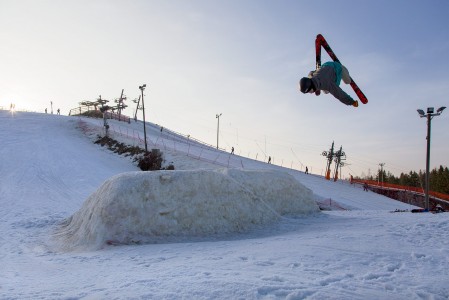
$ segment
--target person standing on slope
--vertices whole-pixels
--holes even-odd
[[[344,104],[358,107],[358,101],[353,99],[339,87],[341,80],[342,80],[347,84],[351,84],[351,78],[347,69],[347,68],[338,62],[325,62],[318,70],[310,72],[308,77],[303,77],[299,83],[301,93],[315,93],[319,95],[318,91],[322,90],[326,93],[330,93],[341,102]]]

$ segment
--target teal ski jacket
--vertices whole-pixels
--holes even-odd
[[[354,99],[342,90],[339,86],[342,79],[342,67],[340,63],[336,62],[327,62],[322,65],[320,69],[316,71],[309,74],[314,85],[317,90],[322,90],[330,92],[337,99],[344,104],[348,105],[352,105],[355,101]]]
[[[335,79],[335,83],[339,86],[341,82],[342,76],[342,67],[340,63],[338,62],[332,62],[331,61],[324,63],[321,67],[321,68],[326,66],[330,66],[334,68],[336,77]]]

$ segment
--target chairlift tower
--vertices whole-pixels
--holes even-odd
[[[140,94],[138,99],[131,100],[133,101],[133,102],[137,104],[134,116],[134,119],[137,123],[137,114],[138,110],[142,110],[141,106],[140,105],[141,96]]]
[[[327,162],[325,178],[328,180],[330,180],[330,175],[331,169],[330,171],[331,166],[334,156],[334,142],[333,140],[332,145],[329,151],[324,151],[322,152],[322,156],[324,156],[327,158]]]
[[[339,176],[339,174],[338,170],[340,167],[340,178],[341,176],[341,168],[344,164],[343,160],[346,160],[346,155],[341,146],[339,150],[334,154],[335,158],[334,160],[335,162],[334,181],[337,181]]]
[[[116,99],[115,102],[116,104],[117,102],[117,107],[119,118],[120,120],[121,112],[121,111],[127,107],[128,107],[124,102],[127,98],[125,94],[124,96],[124,90],[123,88],[121,94],[120,98]]]

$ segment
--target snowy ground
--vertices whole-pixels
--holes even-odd
[[[85,201],[106,181],[115,175],[137,170],[129,158],[121,157],[93,143],[85,134],[94,135],[101,124],[98,120],[86,119],[81,124],[79,118],[18,112],[14,115],[6,111],[0,111],[0,175],[0,299],[274,299],[449,299],[449,214],[429,214],[389,213],[395,209],[410,209],[410,206],[361,189],[344,182],[329,182],[320,177],[223,153],[212,148],[207,149],[192,141],[163,133],[156,125],[149,128],[151,147],[158,145],[177,169],[189,170],[222,168],[227,166],[247,170],[279,170],[290,173],[297,181],[313,191],[315,201],[330,200],[349,210],[280,217],[275,223],[255,227],[247,231],[190,238],[159,240],[157,244],[106,246],[94,251],[56,251],[50,247],[55,231],[61,223],[81,209]],[[136,142],[136,135],[142,137],[141,124],[111,122],[111,129],[121,133],[115,138]]]

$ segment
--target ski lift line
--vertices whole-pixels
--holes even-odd
[[[220,129],[220,134],[226,134],[230,136],[237,136],[237,138],[243,138],[247,140],[253,140],[254,138],[254,134],[249,136],[245,135],[242,135],[238,133],[239,129],[235,128],[236,131],[237,129],[237,133],[233,131],[232,132],[223,128],[224,129]],[[276,141],[275,143],[271,142],[271,144],[273,144],[280,143],[278,144],[283,145],[287,144],[290,145],[294,145],[298,143],[295,141],[280,139],[275,136],[268,135],[264,134],[264,139],[265,137],[272,141]],[[319,147],[323,147],[320,145],[314,144],[316,145],[311,144],[311,146]],[[214,130],[216,129],[212,129],[210,130]],[[212,127],[207,127],[210,128]],[[302,144],[297,144],[300,145]],[[305,145],[308,146],[310,145]]]
[[[351,163],[362,169],[365,168],[370,168],[375,169],[375,166],[377,166],[377,160],[368,159],[360,159],[352,157],[351,158]],[[185,136],[183,135],[164,128],[164,134],[170,135],[174,135],[171,137],[174,138],[174,136],[178,136],[185,139]],[[292,152],[296,157],[301,165],[301,166],[305,166],[304,165],[298,158],[296,154],[293,150],[294,149],[290,147]],[[407,169],[399,166],[397,167],[398,171],[405,170]],[[190,143],[196,140],[194,139],[189,136]],[[392,166],[390,169],[396,169],[394,164],[388,164]],[[256,143],[258,147],[262,150],[260,146],[257,142],[257,140],[256,139]],[[408,173],[408,169],[407,171],[401,171],[404,173]],[[157,126],[155,124],[154,127],[160,128],[160,126]],[[204,143],[198,140],[197,142],[204,144]],[[261,151],[264,153],[265,157],[266,155],[265,151]],[[137,140],[141,139],[139,135]],[[163,143],[164,148],[165,147],[165,143]],[[154,125],[153,124],[150,123],[150,125]],[[271,145],[272,144],[268,142],[268,144],[270,144]],[[158,143],[158,141],[155,142]]]
[[[190,143],[195,142],[201,145],[204,145],[205,143],[201,141],[191,137],[189,136],[191,135],[185,136],[179,133],[172,131],[168,129],[164,129],[162,139],[164,136],[168,139],[176,140],[177,141],[181,143]],[[161,127],[158,125],[147,122],[149,127],[150,126],[155,130],[159,130]],[[186,137],[187,139],[189,141],[186,141]],[[165,142],[164,144],[163,142],[164,146],[165,148]],[[210,146],[212,145],[207,145]]]
[[[356,161],[357,163],[357,165],[362,165],[366,168],[372,168],[374,169],[378,167],[378,161],[376,160],[367,161],[359,159],[353,157],[352,156],[351,161]],[[409,171],[407,168],[407,167],[397,165],[393,163],[391,163],[387,161],[389,171],[390,170],[396,170],[394,171],[405,173]],[[407,171],[405,171],[403,170],[407,170]]]
[[[300,147],[309,148],[315,150],[324,146],[321,145],[313,144],[299,144],[296,142],[292,142],[285,140],[281,140],[277,138],[273,138],[270,136],[266,136],[267,138],[267,144],[280,146],[284,147],[293,145],[294,146],[296,145]],[[255,137],[248,137],[240,135],[238,137],[246,140],[253,141]],[[260,142],[264,142],[266,141],[258,140]],[[222,132],[226,133],[226,130]],[[233,133],[229,133],[230,136]]]
[[[299,146],[299,148],[303,148],[306,151],[314,152],[318,150],[318,148],[322,148],[322,145],[312,144],[297,144],[297,142],[293,142],[285,140],[280,140],[277,138],[272,138],[271,136],[267,136],[270,141],[279,141],[274,143],[272,142],[267,142],[268,144],[273,145],[284,147],[291,146],[292,144],[295,146]],[[225,133],[226,134],[230,136],[236,135],[235,134],[235,132],[230,132],[226,130],[220,130],[220,138],[223,139]],[[210,131],[209,133],[215,132],[215,129],[214,129],[209,126],[202,125],[198,123],[196,125],[206,128]],[[243,137],[240,133],[238,136],[239,140],[240,138],[251,141],[254,140],[254,137],[247,137],[243,135]],[[191,122],[191,120],[188,121]]]
[[[350,170],[352,175],[358,177],[360,177],[359,174],[358,174],[348,166],[347,166],[349,170]]]
[[[291,150],[293,154],[300,164],[302,169],[302,167],[304,167],[303,163],[300,161],[296,154],[293,150],[293,148],[291,148]]]
[[[266,159],[267,155],[265,152],[260,146],[255,139],[255,142],[258,147],[262,152],[265,156]]]
[[[198,157],[192,157],[200,160],[205,161],[219,165],[230,167],[234,167],[230,159],[230,155],[227,156],[227,162],[225,163],[221,162],[223,156],[219,154],[215,159],[208,159],[202,156],[203,150],[207,150],[204,145],[200,144],[197,146],[201,151]],[[116,126],[111,126],[111,133],[116,133],[127,138],[135,140],[138,144],[142,144],[143,140],[140,136],[139,131],[133,130],[133,136],[129,136],[129,130],[123,130],[119,125],[120,129]],[[169,148],[177,152],[176,145],[176,140],[174,140],[174,147],[172,148],[166,144],[164,139],[159,136],[154,143],[150,138],[148,141],[156,147],[164,148],[165,150]],[[239,167],[244,167],[243,163],[240,159]],[[191,156],[190,153],[190,147],[187,152],[187,156]],[[93,125],[98,128],[103,128],[103,126],[97,125]],[[185,152],[184,150],[180,152]],[[274,165],[274,159],[273,162]]]
[[[232,144],[231,144],[227,141],[228,140],[224,138],[220,138],[220,140],[224,140],[224,141],[228,148],[229,146],[229,148],[233,147]]]

